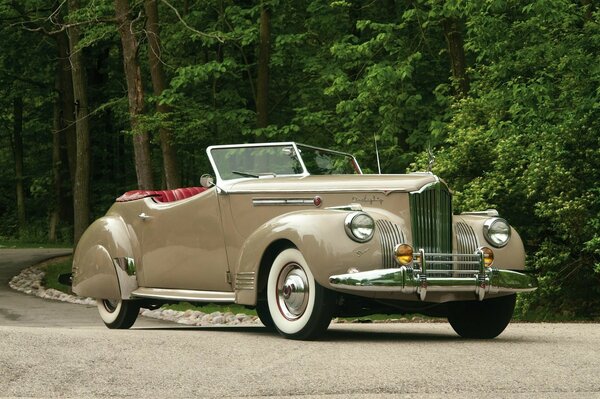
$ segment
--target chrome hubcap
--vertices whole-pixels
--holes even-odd
[[[302,316],[308,304],[309,292],[309,286],[307,277],[303,269],[297,263],[290,263],[283,268],[279,275],[277,283],[277,304],[282,315],[289,320],[295,320]]]
[[[116,309],[118,305],[118,301],[108,300],[106,299],[102,301],[105,308],[109,313],[113,313]]]

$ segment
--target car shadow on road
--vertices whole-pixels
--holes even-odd
[[[517,337],[505,336],[501,335],[497,338],[493,340],[487,340],[465,339],[450,333],[403,331],[396,330],[392,331],[387,331],[374,329],[364,330],[360,330],[350,327],[342,327],[330,328],[316,342],[397,342],[401,341],[406,342],[491,342],[516,343],[526,343],[529,341],[521,336]],[[173,327],[150,327],[134,328],[137,330],[151,330],[158,331],[162,330],[188,332],[195,331],[231,333],[252,335],[271,336],[278,339],[282,338],[277,332],[272,329],[260,326],[175,326]]]

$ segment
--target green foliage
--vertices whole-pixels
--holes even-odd
[[[600,32],[596,14],[587,21],[582,6],[566,1],[554,2],[551,8],[543,1],[535,1],[519,10],[509,4],[490,13],[482,8],[470,19],[468,48],[478,55],[470,97],[455,104],[452,119],[446,126],[446,145],[439,155],[436,171],[450,181],[458,193],[457,209],[497,207],[515,225],[525,238],[529,253],[528,264],[540,276],[540,288],[533,294],[522,298],[522,312],[532,312],[543,318],[556,314],[568,317],[598,317],[600,306],[599,242],[600,208],[599,190],[600,168],[600,106],[597,88],[600,82]]]
[[[45,269],[45,274],[42,281],[42,285],[49,290],[51,288],[72,295],[71,287],[61,284],[58,280],[60,275],[63,274],[71,273],[72,265],[72,256],[66,259],[58,262],[53,262],[47,265]]]

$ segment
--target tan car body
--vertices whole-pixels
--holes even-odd
[[[257,290],[264,284],[270,263],[281,248],[294,246],[303,254],[318,284],[330,289],[366,297],[410,301],[419,301],[418,295],[374,290],[350,291],[330,284],[330,277],[356,271],[361,272],[380,269],[387,243],[383,243],[379,225],[369,243],[359,243],[349,238],[343,226],[346,216],[358,207],[378,221],[390,222],[399,229],[406,243],[412,243],[409,195],[439,180],[436,176],[426,173],[403,175],[360,175],[273,177],[254,179],[241,179],[224,188],[212,187],[197,195],[176,202],[160,203],[149,197],[129,202],[116,202],[103,217],[94,222],[84,234],[75,251],[73,267],[73,291],[80,295],[108,299],[130,299],[137,298],[210,302],[232,302],[252,306],[257,304]],[[520,270],[525,269],[525,255],[521,239],[513,228],[510,242],[502,248],[494,248],[494,268]],[[488,245],[483,234],[483,225],[491,216],[487,214],[453,215],[453,248],[457,248],[457,223],[471,228],[479,246]],[[427,302],[440,302],[475,299],[473,292],[432,292],[427,295]],[[490,293],[486,298],[504,294]]]

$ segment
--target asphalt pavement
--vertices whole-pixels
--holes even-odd
[[[332,325],[322,341],[302,342],[286,340],[262,327],[187,327],[166,322],[139,320],[131,330],[108,330],[100,321],[95,308],[45,300],[10,291],[6,286],[10,274],[27,264],[43,258],[43,254],[25,255],[0,251],[0,397],[63,398],[145,397],[152,398],[294,397],[307,398],[600,398],[600,324],[540,324],[512,323],[500,337],[487,341],[460,339],[447,323],[341,324]]]

